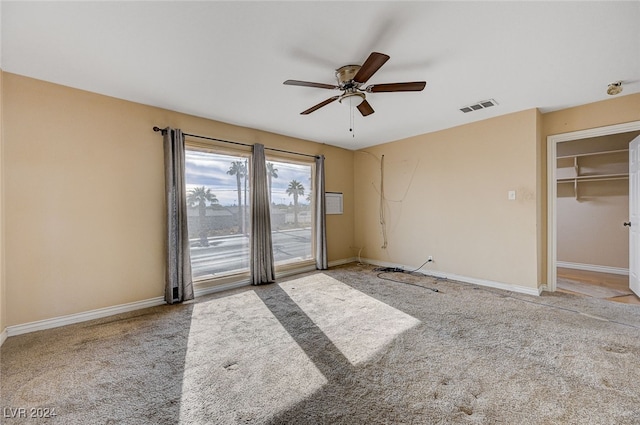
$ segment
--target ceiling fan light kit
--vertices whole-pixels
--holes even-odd
[[[296,80],[286,80],[283,84],[343,91],[342,95],[332,97],[302,112],[301,115],[307,115],[337,100],[342,104],[352,107],[356,107],[363,116],[367,116],[375,112],[366,99],[366,93],[422,91],[426,85],[426,81],[399,83],[377,84],[361,87],[390,59],[388,55],[376,52],[372,52],[362,66],[358,65],[346,65],[339,68],[334,72],[338,84],[334,85]]]
[[[365,99],[365,94],[360,92],[352,91],[348,91],[339,97],[338,101],[343,105],[350,107],[356,107],[360,105]]]

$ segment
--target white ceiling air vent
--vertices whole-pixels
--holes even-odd
[[[497,105],[496,101],[492,99],[488,99],[490,100],[484,100],[471,105],[466,106],[459,109],[463,112],[466,113],[491,107]]]

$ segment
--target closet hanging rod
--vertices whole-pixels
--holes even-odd
[[[188,136],[198,138],[220,142],[225,143],[238,145],[242,146],[251,147],[251,144],[244,143],[215,138],[186,133],[183,133],[184,136]],[[315,158],[319,158],[319,156],[290,151],[274,148],[265,147],[265,151],[266,150],[284,153]],[[164,135],[166,133],[166,129],[162,129],[154,125],[153,130],[155,132],[160,132]]]

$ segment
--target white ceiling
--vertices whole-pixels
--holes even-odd
[[[5,71],[211,119],[353,149],[365,147],[535,107],[544,112],[607,99],[607,83],[624,80],[623,95],[640,92],[640,2],[480,2],[365,2],[361,1],[283,2],[197,2],[175,1],[153,2],[8,2],[2,0],[2,67]],[[373,50],[388,54],[392,58],[369,80],[367,84],[427,80],[425,91],[414,93],[373,93],[366,96],[376,113],[364,118],[356,111],[352,138],[349,109],[335,102],[304,117],[300,112],[338,93],[330,90],[282,85],[288,79],[335,84],[334,69],[347,64],[362,64]],[[498,106],[465,115],[458,108],[486,99],[496,99]]]

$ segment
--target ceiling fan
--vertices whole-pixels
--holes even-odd
[[[396,83],[378,84],[370,85],[364,88],[362,87],[382,66],[390,58],[388,55],[376,52],[372,52],[362,66],[358,65],[346,65],[339,68],[334,72],[339,85],[335,85],[294,80],[287,80],[283,84],[290,85],[338,90],[344,91],[341,95],[334,96],[302,112],[301,115],[307,115],[337,100],[341,103],[357,107],[362,116],[367,116],[375,112],[366,99],[365,93],[416,91],[422,91],[426,85],[426,81]]]

